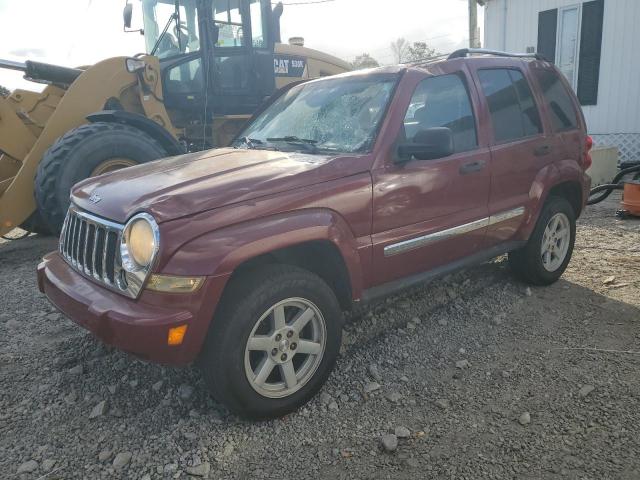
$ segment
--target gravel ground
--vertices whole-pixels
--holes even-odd
[[[548,288],[529,288],[510,277],[503,259],[462,272],[410,293],[392,298],[348,323],[344,348],[336,370],[321,394],[300,411],[280,420],[252,424],[231,415],[207,395],[196,371],[146,364],[105,347],[58,313],[36,289],[34,270],[39,257],[56,246],[55,239],[35,237],[0,244],[0,289],[3,304],[0,315],[0,478],[198,478],[432,478],[605,479],[640,479],[640,220],[617,221],[614,201],[590,208],[580,220],[575,255],[563,280]]]

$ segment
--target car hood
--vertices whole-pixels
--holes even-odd
[[[183,155],[155,161],[81,181],[72,190],[72,202],[81,208],[113,221],[123,223],[133,214],[143,211],[150,212],[159,223],[235,203],[328,181],[354,173],[349,171],[349,165],[362,164],[362,162],[350,162],[344,157],[261,150],[220,149],[211,151]]]

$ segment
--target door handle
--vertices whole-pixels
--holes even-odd
[[[535,156],[543,156],[547,155],[551,153],[552,147],[549,145],[542,145],[535,148],[534,148],[533,152]]]
[[[481,171],[485,165],[485,161],[473,161],[475,162],[470,162],[462,165],[459,169],[459,173],[463,175],[469,174]]]

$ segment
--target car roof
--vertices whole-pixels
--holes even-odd
[[[348,72],[342,74],[339,76],[349,76],[366,75],[382,73],[398,73],[407,69],[414,69],[431,73],[440,65],[444,63],[457,62],[463,63],[470,62],[481,62],[486,63],[487,60],[495,60],[496,66],[506,66],[510,64],[514,66],[522,65],[522,61],[530,62],[537,61],[548,62],[541,54],[535,53],[512,53],[482,49],[462,49],[449,54],[440,55],[402,64],[378,67]]]

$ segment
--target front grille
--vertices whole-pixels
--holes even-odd
[[[68,211],[60,238],[59,249],[66,261],[77,271],[103,284],[109,288],[133,297],[137,295],[138,291],[132,291],[129,286],[121,264],[119,249],[120,240],[124,226],[80,211],[72,205]]]

